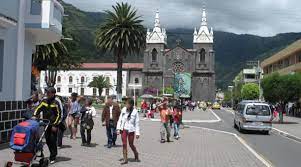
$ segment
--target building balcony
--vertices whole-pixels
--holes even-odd
[[[54,43],[60,40],[62,36],[62,23],[64,11],[63,6],[56,0],[31,0],[27,1],[27,7],[25,13],[25,23],[26,31],[30,32],[34,37],[36,46],[37,45],[42,45],[52,43]]]

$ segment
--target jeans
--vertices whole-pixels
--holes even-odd
[[[46,143],[49,149],[50,153],[50,161],[53,160],[55,160],[57,155],[57,131],[55,132],[52,131],[52,126],[50,125],[46,131],[45,134]]]
[[[85,144],[85,143],[90,144],[91,142],[91,130],[93,129],[86,129],[82,126],[80,126],[80,132],[82,140],[82,143]],[[85,134],[85,132],[87,134],[87,138]]]
[[[110,145],[115,144],[117,137],[116,127],[110,124],[108,125],[107,125],[106,129],[108,141],[108,145]]]
[[[165,131],[166,133],[166,137],[168,141],[170,138],[170,128],[168,122],[166,123],[162,123],[161,128],[160,135],[161,133],[161,140],[164,140],[165,136]]]
[[[180,123],[174,123],[174,137],[180,136],[179,135],[179,131]]]

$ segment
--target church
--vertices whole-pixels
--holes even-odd
[[[207,23],[206,11],[203,7],[201,21],[200,29],[195,28],[194,30],[192,42],[193,42],[193,49],[183,48],[178,40],[176,48],[167,48],[167,38],[166,29],[161,27],[159,15],[159,11],[156,11],[154,28],[151,30],[147,29],[146,44],[146,48],[144,54],[143,81],[143,88],[156,88],[160,90],[164,87],[173,87],[177,96],[184,98],[190,98],[194,100],[214,101],[215,97],[215,53],[213,49],[213,39],[214,37],[212,28],[209,29]]]

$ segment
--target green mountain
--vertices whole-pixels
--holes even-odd
[[[246,66],[246,61],[253,60],[259,60],[268,57],[296,40],[301,38],[301,33],[287,33],[281,34],[271,37],[263,37],[252,35],[243,34],[243,35],[219,31],[215,31],[214,48],[216,55],[216,80],[218,87],[224,88],[231,83],[234,78],[239,71]],[[64,17],[64,33],[65,37],[72,37],[76,47],[72,47],[71,54],[86,58],[86,62],[114,62],[114,60],[110,54],[105,54],[96,50],[94,43],[94,40],[96,28],[104,21],[105,15],[104,13],[85,12],[80,10],[69,4],[64,4],[66,17]],[[182,45],[186,48],[192,48],[193,30],[191,29],[167,29],[168,41],[168,47],[174,47],[177,39],[181,39]],[[125,61],[128,62],[143,62],[143,57],[142,54],[137,56],[128,56]]]

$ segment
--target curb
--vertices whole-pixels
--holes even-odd
[[[297,142],[301,143],[301,138],[300,138],[289,133],[284,131],[282,131],[276,128],[272,128],[272,130],[277,132],[278,134],[288,138]]]

